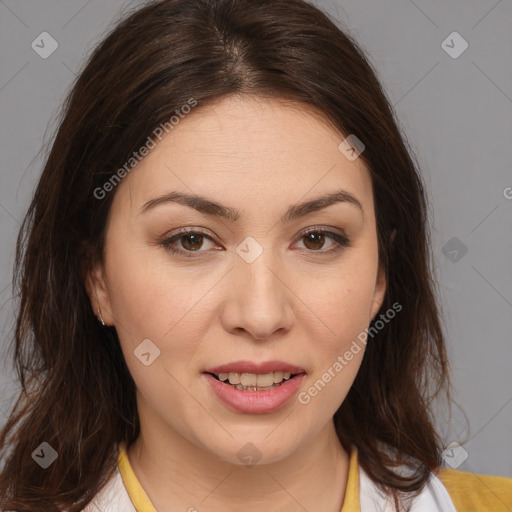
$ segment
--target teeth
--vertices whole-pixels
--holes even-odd
[[[229,381],[229,383],[236,386],[239,385],[247,387],[254,387],[263,388],[272,386],[274,384],[278,384],[285,380],[290,379],[292,373],[288,372],[275,371],[277,372],[273,372],[264,374],[244,373],[233,372],[217,374],[220,381]]]
[[[280,386],[280,384],[273,384],[272,386],[266,387],[245,386],[239,385],[235,385],[234,387],[239,390],[244,391],[267,391],[273,389],[274,389]]]
[[[240,377],[240,381],[241,385],[246,386],[256,386],[257,382],[257,376],[256,374],[246,373],[242,373]]]
[[[284,373],[280,371],[277,371],[273,373],[273,381],[274,383],[278,383],[282,381],[283,379]]]
[[[231,373],[227,374],[227,378],[231,384],[240,384],[241,380],[240,379],[241,374],[237,372],[229,372]]]
[[[262,375],[257,375],[256,384],[257,387],[268,387],[273,385],[274,383],[274,374],[272,371],[271,373],[261,374]]]

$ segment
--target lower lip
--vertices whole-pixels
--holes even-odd
[[[203,373],[213,390],[220,400],[233,409],[239,412],[252,414],[269,413],[277,410],[286,404],[297,392],[306,374],[300,374],[284,382],[278,387],[271,390],[259,391],[242,391],[235,388],[218,380],[208,373]]]

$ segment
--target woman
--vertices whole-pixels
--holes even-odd
[[[59,129],[17,243],[16,280],[21,299],[15,339],[15,358],[23,391],[0,437],[2,451],[10,450],[0,480],[0,507],[7,510],[54,511],[130,511],[299,510],[348,511],[362,510],[495,511],[512,507],[512,480],[441,469],[442,443],[433,425],[430,400],[449,389],[448,367],[430,265],[424,188],[378,80],[358,46],[317,9],[303,1],[164,0],[147,4],[120,23],[93,53],[69,96]]]

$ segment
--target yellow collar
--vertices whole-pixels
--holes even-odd
[[[157,512],[136,476],[129,461],[124,445],[120,445],[118,460],[118,466],[125,487],[133,504],[138,512]],[[347,483],[344,501],[340,512],[360,512],[359,489],[359,479],[357,453],[357,448],[353,446],[350,454],[348,478]]]
[[[138,512],[157,512],[146,493],[142,487],[133,470],[129,461],[124,444],[121,444],[119,448],[118,462],[117,462],[120,473],[125,487],[133,504]]]

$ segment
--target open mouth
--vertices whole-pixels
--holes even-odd
[[[217,380],[228,386],[230,386],[241,391],[268,391],[279,387],[284,383],[296,377],[299,373],[294,374],[289,372],[276,371],[274,372],[263,374],[242,373],[234,372],[218,374],[207,372]]]

